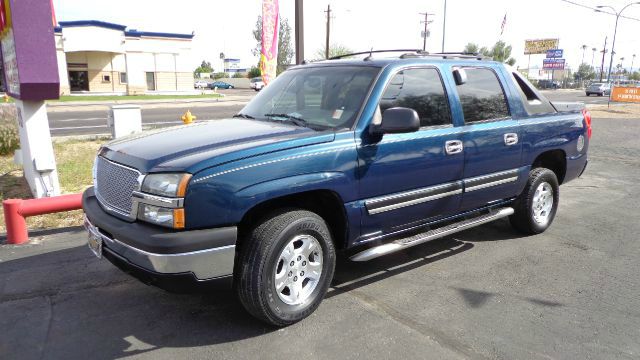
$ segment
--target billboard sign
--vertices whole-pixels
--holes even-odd
[[[539,54],[546,54],[547,50],[551,50],[559,48],[559,39],[536,39],[532,40],[525,40],[525,48],[524,55]]]
[[[546,58],[562,58],[563,56],[563,49],[552,49],[546,51]]]
[[[543,59],[543,69],[548,70],[564,70],[565,64],[565,59]]]
[[[613,87],[610,100],[614,102],[621,102],[640,103],[640,87]]]

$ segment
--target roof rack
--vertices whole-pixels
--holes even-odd
[[[371,60],[373,52],[374,53],[402,52],[401,59],[409,58],[428,57],[436,57],[444,59],[465,59],[488,60],[490,58],[478,53],[460,52],[449,52],[431,53],[423,51],[419,49],[392,49],[390,50],[374,50],[351,53],[332,57],[327,60],[335,60],[358,55],[370,55],[364,60]]]

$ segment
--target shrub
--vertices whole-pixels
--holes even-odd
[[[252,66],[247,75],[248,78],[253,78],[262,76],[259,68],[255,66]]]
[[[14,151],[20,147],[20,140],[16,117],[17,115],[15,106],[12,104],[4,104],[0,106],[0,155],[8,155],[13,154]]]
[[[246,78],[246,74],[244,73],[236,72],[233,76],[233,78]]]

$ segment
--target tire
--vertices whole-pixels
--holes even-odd
[[[550,226],[554,219],[557,211],[559,200],[559,186],[557,178],[554,172],[545,168],[536,168],[530,171],[527,183],[523,191],[515,201],[513,206],[515,211],[509,218],[510,222],[515,229],[525,234],[532,235],[542,233]],[[542,200],[540,197],[542,191]]]
[[[235,273],[237,294],[245,309],[255,317],[269,324],[277,326],[286,326],[297,322],[305,318],[315,311],[325,296],[334,274],[335,264],[335,251],[330,232],[324,220],[315,213],[302,210],[289,209],[276,212],[267,217],[255,227],[244,241],[245,246],[241,248]]]

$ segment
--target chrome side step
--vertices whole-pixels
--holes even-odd
[[[458,232],[496,220],[514,214],[514,209],[510,207],[506,207],[498,209],[477,217],[465,220],[408,237],[396,240],[392,242],[371,248],[358,253],[349,258],[353,261],[367,261],[385,255],[389,254],[437,239]]]

